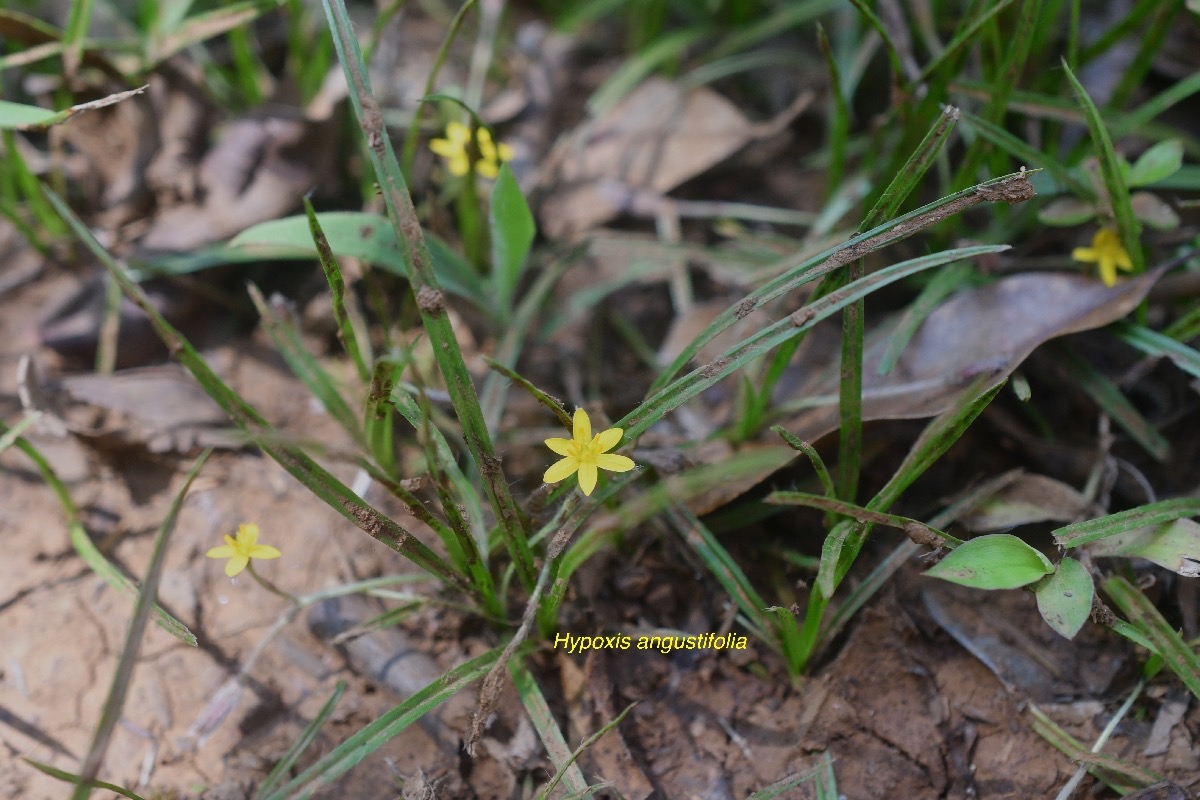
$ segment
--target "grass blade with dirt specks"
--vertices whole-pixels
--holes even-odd
[[[313,793],[328,785],[439,705],[485,675],[500,653],[500,649],[494,649],[451,670],[366,726],[272,794],[262,800],[280,800],[311,797]]]
[[[150,560],[128,628],[117,667],[88,751],[82,762],[78,784],[72,796],[72,800],[85,800],[89,797],[93,782],[98,774],[116,726],[121,716],[140,650],[147,622],[155,605],[153,601],[162,575],[168,543],[183,503],[192,484],[212,452],[210,447],[199,455],[176,493],[155,537]]]
[[[726,351],[711,363],[696,369],[650,397],[614,425],[625,429],[625,441],[632,441],[666,415],[749,362],[809,329],[819,322],[878,289],[921,271],[966,258],[1006,251],[1008,246],[979,246],[946,251],[902,262],[875,272],[832,293],[785,318],[765,327],[757,333]]]
[[[1100,165],[1103,182],[1109,198],[1120,238],[1132,261],[1134,276],[1145,272],[1145,257],[1140,241],[1141,225],[1134,213],[1131,205],[1129,189],[1125,182],[1113,143],[1099,111],[1085,89],[1065,62],[1061,64],[1083,110],[1085,119]]]
[[[469,588],[461,577],[435,553],[403,527],[364,501],[298,447],[282,439],[261,414],[224,383],[212,370],[187,339],[165,320],[139,285],[132,280],[124,267],[115,260],[60,197],[49,189],[45,189],[46,196],[74,233],[121,285],[124,292],[146,315],[155,331],[173,356],[187,369],[210,396],[253,441],[302,484],[336,511],[377,540],[404,556],[429,573],[464,589]]]
[[[1154,644],[1165,665],[1176,674],[1193,695],[1200,699],[1200,659],[1194,651],[1162,616],[1152,602],[1135,586],[1121,576],[1111,576],[1099,585],[1129,621],[1136,628]]]
[[[1059,160],[1035,148],[1002,127],[963,110],[961,117],[964,124],[980,136],[1028,167],[1043,169],[1060,185],[1081,197],[1089,197],[1093,192],[1081,181],[1065,168]]]
[[[81,524],[76,507],[67,488],[58,477],[49,463],[33,445],[19,436],[13,443],[32,460],[45,481],[56,494],[66,517],[69,539],[81,559],[99,576],[118,592],[140,594],[137,585],[117,569],[98,549]],[[154,608],[158,624],[174,636],[192,647],[197,646],[197,639],[185,626],[155,603]],[[0,421],[0,433],[9,430],[4,423]]]
[[[1178,519],[1200,516],[1200,498],[1180,497],[1144,505],[1095,519],[1075,523],[1057,529],[1052,532],[1056,543],[1062,547],[1071,548],[1140,528],[1159,525]]]
[[[658,392],[717,335],[754,311],[807,283],[983,202],[1020,202],[1036,195],[1026,173],[1013,173],[949,195],[855,236],[817,255],[802,260],[794,266],[781,270],[782,274],[765,284],[719,315],[663,370],[649,389],[650,393]]]
[[[1030,726],[1034,733],[1040,736],[1056,749],[1074,761],[1080,756],[1091,753],[1089,748],[1062,728],[1035,705],[1030,704],[1029,709],[1034,719]],[[1099,767],[1093,767],[1088,771],[1096,778],[1114,790],[1122,794],[1128,794],[1140,788],[1135,784],[1128,783],[1119,777],[1108,773]]]
[[[409,269],[409,281],[424,328],[430,340],[435,360],[444,379],[456,414],[463,428],[464,439],[480,474],[506,548],[523,586],[529,591],[537,581],[523,517],[513,498],[481,410],[472,377],[467,368],[446,308],[445,299],[432,268],[431,258],[407,185],[386,130],[378,103],[371,90],[366,67],[343,0],[322,0],[347,82],[351,101],[366,138],[372,164],[378,177],[389,217]]]
[[[311,744],[330,717],[346,688],[346,681],[339,679],[331,696],[305,728],[297,740],[291,745],[255,792],[256,800],[269,796],[292,768],[300,757]]]
[[[588,792],[589,786],[571,751],[551,709],[532,674],[518,659],[509,662],[509,671],[513,679],[515,689],[556,771],[556,782],[559,777],[570,792],[580,794]]]
[[[309,198],[305,197],[303,201],[313,243],[316,248],[321,265],[331,292],[332,311],[337,328],[338,338],[355,367],[361,381],[365,382],[370,379],[371,372],[363,355],[363,351],[347,310],[345,299],[346,286],[340,266],[331,247]]]
[[[803,506],[824,510],[838,515],[852,518],[862,524],[883,525],[897,529],[912,537],[916,536],[926,540],[920,543],[930,546],[944,546],[952,548],[962,544],[961,540],[914,519],[870,510],[854,504],[820,495],[790,491],[774,491],[762,501],[770,504]],[[940,542],[928,541],[935,536]]]

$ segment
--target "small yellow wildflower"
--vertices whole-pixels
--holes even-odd
[[[446,138],[432,140],[429,147],[432,151],[446,160],[450,173],[455,176],[464,176],[469,172],[471,163],[471,154],[468,150],[468,145],[471,139],[471,128],[463,123],[451,122],[446,126]],[[475,162],[475,172],[486,178],[493,179],[498,175],[500,162],[512,160],[513,150],[509,145],[502,143],[497,145],[493,142],[490,132],[485,128],[477,128],[475,142],[478,158]]]
[[[255,524],[241,524],[237,532],[236,539],[228,535],[223,536],[227,545],[211,548],[206,555],[210,558],[225,558],[230,559],[225,566],[225,574],[229,577],[235,577],[245,569],[252,558],[267,559],[279,558],[282,554],[277,548],[257,543],[260,528]]]
[[[573,438],[569,440],[564,438],[545,439],[545,444],[553,451],[565,457],[547,469],[543,479],[545,483],[555,483],[563,480],[578,471],[579,485],[585,495],[590,495],[596,486],[599,468],[615,472],[625,472],[634,468],[635,464],[629,457],[607,453],[622,439],[623,428],[611,428],[593,436],[589,417],[582,408],[577,408],[573,418]]]
[[[1095,235],[1090,248],[1075,248],[1072,255],[1074,260],[1086,263],[1098,263],[1100,277],[1106,286],[1114,286],[1118,268],[1124,271],[1131,271],[1133,267],[1130,257],[1122,243],[1118,232],[1111,228],[1100,228]]]

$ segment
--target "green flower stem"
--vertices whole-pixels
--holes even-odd
[[[301,601],[298,597],[280,589],[273,583],[259,574],[254,568],[253,559],[247,566],[248,571],[254,579],[265,589],[271,593],[287,600],[291,603],[297,606],[301,606]]]

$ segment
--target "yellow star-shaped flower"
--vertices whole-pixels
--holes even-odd
[[[563,480],[578,471],[579,485],[584,494],[590,496],[596,485],[598,477],[598,468],[616,472],[625,472],[634,468],[635,464],[629,457],[607,453],[619,443],[623,435],[623,428],[611,428],[593,436],[589,417],[582,408],[577,408],[573,418],[573,439],[551,438],[544,440],[547,447],[564,458],[552,465],[545,473],[543,480],[547,483],[555,483]]]
[[[446,139],[435,139],[430,142],[430,149],[436,154],[443,157],[451,174],[455,176],[464,176],[469,172],[471,164],[471,154],[468,148],[471,138],[471,129],[467,125],[452,121],[446,128]],[[490,132],[485,128],[479,128],[476,133],[475,142],[478,158],[475,162],[475,171],[484,178],[494,179],[498,174],[500,162],[512,160],[513,150],[509,145],[502,143],[498,145],[493,142]]]
[[[1074,260],[1086,263],[1097,263],[1101,279],[1106,286],[1113,286],[1116,281],[1118,267],[1123,271],[1131,271],[1133,267],[1130,257],[1122,243],[1118,232],[1111,228],[1102,228],[1094,235],[1091,248],[1075,248],[1072,254]]]
[[[230,559],[225,566],[225,574],[229,577],[235,577],[245,569],[252,558],[267,559],[279,558],[282,554],[277,548],[257,543],[260,528],[255,524],[241,524],[235,538],[225,534],[226,545],[211,548],[206,554],[209,558],[225,558]]]

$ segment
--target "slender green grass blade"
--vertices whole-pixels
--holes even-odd
[[[1119,389],[1093,366],[1066,345],[1059,344],[1054,346],[1054,350],[1063,354],[1062,363],[1080,389],[1090,396],[1097,405],[1121,427],[1148,453],[1158,461],[1165,461],[1171,450],[1170,444],[1137,409]]]
[[[366,138],[372,163],[379,180],[392,225],[408,266],[414,298],[457,416],[463,428],[464,437],[480,475],[508,553],[525,588],[529,591],[537,582],[524,519],[513,498],[482,413],[472,377],[466,366],[447,312],[444,296],[438,284],[417,214],[383,122],[383,116],[370,87],[366,67],[343,0],[322,0],[350,91],[351,101]]]
[[[430,711],[486,674],[499,655],[499,649],[494,649],[451,670],[362,729],[272,794],[262,800],[284,800],[288,798],[308,798],[323,787],[329,785]]]
[[[259,314],[264,327],[281,355],[292,371],[312,394],[360,447],[367,449],[367,442],[357,414],[353,411],[336,386],[328,373],[305,348],[300,333],[288,319],[269,305],[256,286],[248,284],[248,292]]]
[[[1082,85],[1064,60],[1063,69],[1082,107],[1092,141],[1099,160],[1103,181],[1122,242],[1130,257],[1135,275],[1145,271],[1145,258],[1140,242],[1141,225],[1132,209],[1128,187],[1125,183],[1119,160],[1101,114]]]
[[[807,306],[789,317],[767,326],[756,334],[729,349],[712,362],[697,369],[653,395],[614,426],[625,429],[625,441],[632,441],[667,414],[747,363],[811,328],[815,324],[870,293],[920,271],[962,259],[1005,250],[1008,246],[978,246],[947,251],[903,262],[877,271]]]
[[[1170,359],[1178,368],[1195,377],[1200,377],[1200,352],[1176,339],[1153,330],[1124,320],[1110,328],[1122,340],[1150,356]]]
[[[360,379],[365,382],[370,378],[371,373],[364,358],[362,349],[348,313],[345,298],[346,287],[340,266],[322,228],[320,221],[308,197],[304,197],[305,212],[309,225],[310,233],[331,292],[332,311],[338,331],[338,337],[356,369]]]
[[[1178,519],[1200,516],[1200,498],[1181,497],[1148,504],[1095,519],[1074,523],[1052,531],[1056,544],[1065,548],[1078,547],[1085,544],[1145,527],[1160,525]]]
[[[187,474],[181,487],[175,495],[155,538],[150,561],[127,632],[117,667],[88,751],[81,765],[79,782],[72,796],[73,800],[85,800],[90,795],[92,783],[98,774],[116,726],[121,716],[129,685],[132,679],[146,626],[155,605],[153,601],[162,575],[169,537],[173,533],[179,512],[190,488],[213,450],[207,449],[202,452]]]
[[[556,770],[556,778],[563,782],[568,791],[575,793],[585,793],[590,788],[571,751],[550,707],[533,676],[523,664],[514,659],[509,664],[509,671],[513,679],[515,689]]]
[[[631,703],[614,718],[582,742],[580,746],[572,753],[568,762],[560,766],[555,774],[543,789],[538,793],[538,800],[547,800],[551,792],[562,780],[567,770],[574,765],[577,758],[607,732],[617,727],[630,711],[635,707],[636,703]],[[586,796],[603,787],[594,785],[588,787],[583,796]]]
[[[345,680],[339,680],[328,700],[304,729],[298,739],[291,745],[255,792],[255,799],[259,800],[271,794],[311,744],[330,717],[346,688]]]
[[[58,477],[49,463],[33,445],[23,438],[17,437],[13,443],[33,461],[43,479],[56,494],[63,509],[67,524],[69,540],[82,560],[100,577],[118,592],[139,595],[138,587],[103,555],[92,541],[80,522],[77,509],[67,488]],[[190,630],[155,603],[154,608],[157,623],[174,636],[192,647],[197,646],[197,640]],[[0,421],[0,432],[8,432],[8,427]]]
[[[1021,202],[1036,195],[1026,173],[1013,173],[947,196],[855,236],[817,255],[795,262],[789,260],[775,270],[782,273],[721,314],[690,343],[669,366],[665,368],[650,388],[651,393],[659,391],[716,336],[757,309],[807,283],[983,202]]]
[[[1162,656],[1167,667],[1175,673],[1193,695],[1200,698],[1200,658],[1162,616],[1151,601],[1135,586],[1121,576],[1112,576],[1102,582],[1101,587],[1119,609],[1139,631],[1154,643],[1156,651]]]
[[[27,757],[22,756],[21,760],[38,770],[49,776],[71,784],[79,784],[80,776],[70,772],[56,768]],[[104,781],[92,780],[87,784],[90,788],[94,788],[112,792],[130,800],[146,800],[130,790]]]
[[[464,589],[469,589],[459,576],[436,554],[400,525],[365,502],[299,448],[282,439],[263,417],[217,376],[186,338],[167,322],[124,268],[102,247],[89,230],[58,195],[47,189],[46,196],[75,234],[118,282],[127,296],[146,314],[152,326],[169,350],[231,418],[260,447],[303,485],[362,530],[432,574]]]

